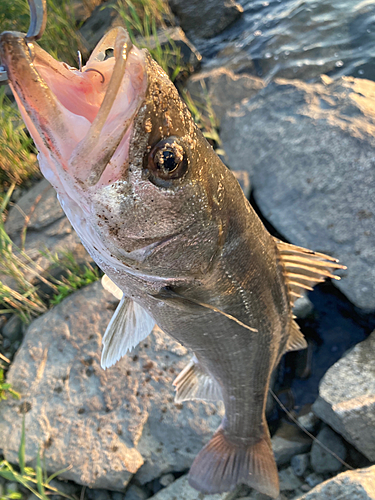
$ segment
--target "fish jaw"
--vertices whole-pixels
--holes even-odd
[[[39,151],[39,159],[43,173],[62,196],[65,192],[74,200],[89,199],[91,188],[99,183],[104,184],[120,178],[127,159],[129,138],[132,126],[132,119],[142,103],[147,87],[147,77],[144,53],[132,45],[125,30],[117,28],[107,34],[98,45],[86,65],[80,71],[56,60],[35,43],[26,41],[23,33],[15,32],[5,32],[0,35],[0,58],[8,73],[10,85],[24,120]],[[105,60],[105,50],[114,47],[115,57]],[[111,160],[117,154],[116,161],[111,165]]]

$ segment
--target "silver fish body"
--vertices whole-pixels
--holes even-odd
[[[331,275],[331,268],[340,267],[332,258],[279,242],[270,236],[244,196],[238,183],[203,137],[167,76],[147,53],[132,46],[124,30],[117,28],[104,37],[82,71],[57,63],[34,43],[25,41],[20,33],[3,33],[0,37],[0,55],[22,114],[38,148],[42,172],[55,187],[64,210],[90,254],[110,279],[109,286],[119,290],[120,305],[104,336],[103,366],[108,367],[149,333],[153,323],[194,351],[194,359],[176,380],[177,400],[222,398],[225,408],[225,416],[219,429],[194,461],[189,478],[192,485],[206,494],[231,490],[239,483],[245,483],[274,498],[279,494],[278,477],[265,418],[265,404],[271,372],[285,351],[305,347],[305,341],[292,317],[292,303],[302,290]],[[105,60],[105,49],[115,48],[115,58]]]

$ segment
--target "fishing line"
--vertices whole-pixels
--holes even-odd
[[[346,467],[351,470],[356,470],[351,466],[343,460],[335,453],[327,447],[318,439],[303,426],[283,404],[273,391],[271,388],[269,391],[272,396],[281,408],[296,425],[308,436],[314,441],[322,448],[332,456],[337,459],[340,463]]]

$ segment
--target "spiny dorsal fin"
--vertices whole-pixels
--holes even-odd
[[[307,348],[307,342],[299,328],[298,324],[293,320],[292,320],[290,324],[289,333],[289,337],[285,348],[285,352],[290,351],[294,351]]]
[[[289,294],[290,305],[293,306],[296,299],[302,296],[305,290],[312,290],[312,287],[318,283],[324,281],[327,277],[338,280],[341,278],[331,273],[336,269],[346,269],[346,267],[338,264],[338,260],[330,256],[280,241],[282,240],[275,239],[276,244],[279,251],[279,256],[284,269],[284,274]]]
[[[192,359],[176,378],[173,383],[176,389],[175,402],[179,403],[183,401],[197,399],[202,400],[213,401],[222,400],[221,388],[217,382],[205,369],[199,362],[195,355],[194,355]]]
[[[107,328],[102,340],[103,346],[101,361],[102,368],[106,369],[114,364],[129,351],[150,334],[155,324],[155,322],[147,312],[139,305],[130,298],[123,296]]]

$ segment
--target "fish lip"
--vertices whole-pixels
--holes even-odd
[[[59,171],[56,176],[60,178],[70,172],[77,171],[74,180],[80,184],[80,190],[87,190],[98,183],[108,164],[126,133],[131,127],[133,120],[145,97],[147,86],[147,72],[145,58],[139,57],[140,52],[137,48],[138,64],[142,68],[139,80],[144,80],[138,87],[132,85],[132,75],[127,75],[128,60],[133,49],[128,33],[122,28],[116,28],[105,35],[98,44],[102,48],[103,43],[114,31],[116,36],[118,59],[113,58],[114,63],[109,74],[108,84],[101,93],[102,100],[97,108],[97,116],[101,113],[103,102],[108,102],[104,118],[91,136],[93,121],[87,121],[87,126],[76,129],[78,139],[70,129],[69,117],[63,116],[67,109],[61,101],[61,96],[46,83],[44,75],[51,70],[50,74],[64,86],[64,79],[70,77],[72,82],[72,88],[76,83],[74,73],[81,77],[83,72],[58,62],[36,44],[25,39],[25,35],[19,32],[5,31],[0,36],[0,56],[9,76],[10,84],[27,126],[31,125],[36,134],[30,131],[39,150],[47,158],[52,156]],[[107,120],[109,115],[119,113],[114,104],[124,90],[124,81],[126,77],[130,82],[127,89],[133,91],[126,104],[121,109],[125,117],[128,110],[130,114],[127,121],[123,120],[121,124],[115,124],[115,138],[111,137]],[[105,150],[98,163],[96,154],[99,147],[99,138],[107,126],[106,139],[112,139],[109,145],[101,146],[101,150]],[[108,91],[111,85],[118,60],[121,67],[117,73],[117,86],[109,97]],[[99,64],[104,60],[99,58],[95,48],[86,66],[94,55],[93,64]],[[85,119],[85,115],[78,110],[76,116]],[[83,162],[87,170],[80,175]],[[49,108],[42,113],[41,106]],[[138,106],[133,106],[134,101],[138,102]],[[30,82],[33,90],[28,90]],[[65,149],[67,142],[67,137],[70,142]],[[59,146],[59,142],[65,144]]]

